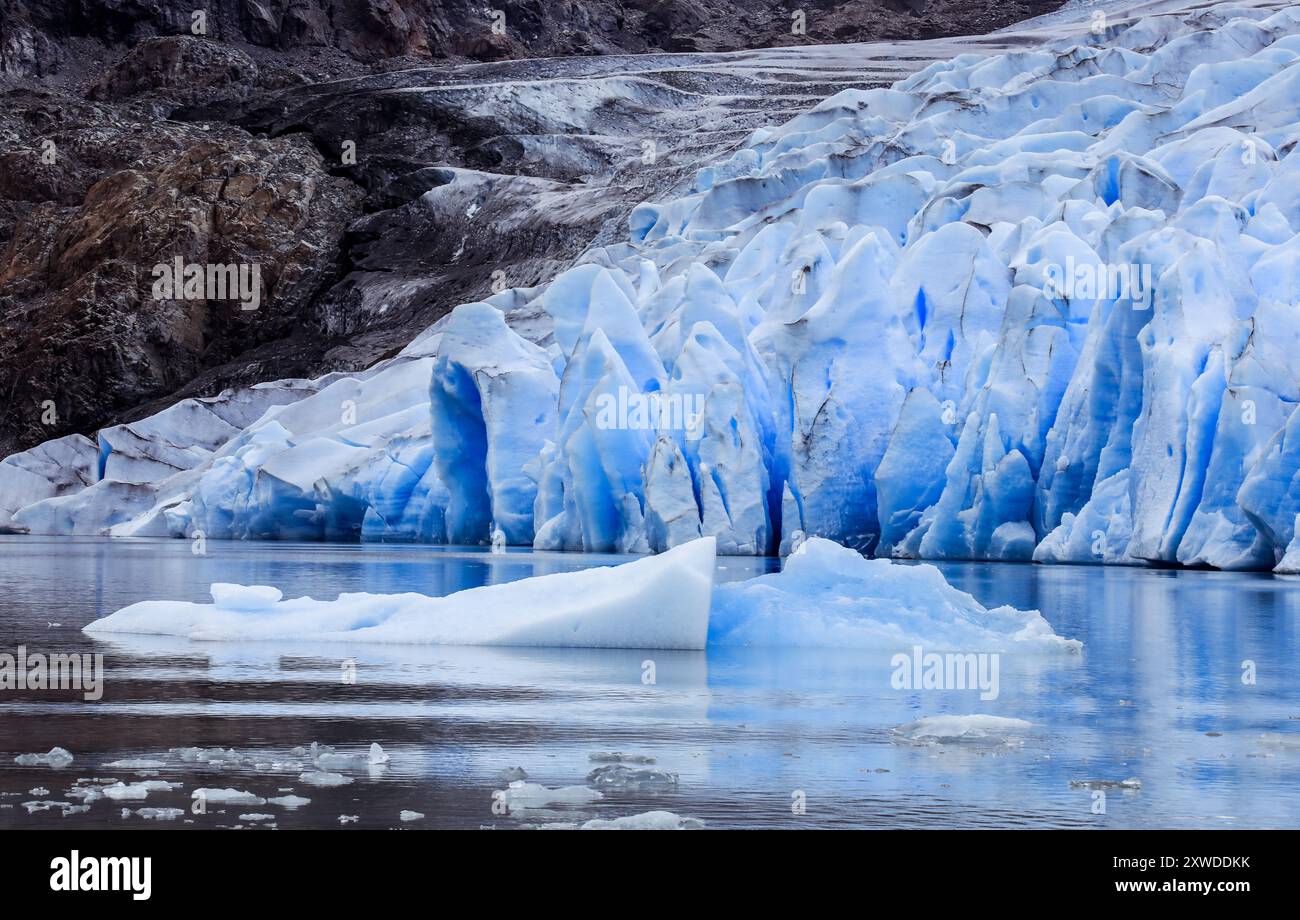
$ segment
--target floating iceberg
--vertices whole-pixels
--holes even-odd
[[[137,603],[84,627],[87,634],[145,633],[205,640],[303,640],[420,644],[699,649],[709,645],[732,645],[876,648],[897,651],[909,649],[1078,653],[1082,643],[1058,636],[1039,612],[987,607],[950,585],[935,566],[866,559],[859,552],[820,538],[809,538],[787,559],[783,572],[714,587],[714,538],[701,538],[668,551],[615,566],[533,577],[444,596],[344,594],[332,602],[301,598],[283,601],[275,588],[213,584],[214,604],[156,601]],[[676,780],[671,774],[626,765],[654,763],[651,757],[602,752],[590,758],[604,764],[587,778],[595,787],[662,785]],[[303,782],[319,782],[332,769],[382,766],[389,757],[377,743],[365,753],[342,753],[314,745],[294,752],[311,758],[319,772],[303,773]],[[235,751],[186,749],[177,752],[183,760],[242,764],[247,758]]]
[[[344,594],[332,602],[303,598],[282,601],[274,588],[213,585],[214,604],[148,601],[132,605],[84,627],[87,634],[138,633],[179,636],[197,640],[309,640],[467,645],[703,649],[707,635],[715,562],[715,540],[701,538],[664,553],[612,567],[601,567],[470,589],[447,596]],[[374,749],[360,760],[385,756]]]
[[[710,644],[794,647],[875,648],[899,652],[921,645],[928,650],[1011,651],[1078,653],[1082,643],[1058,636],[1038,611],[1021,611],[1008,606],[987,609],[971,596],[951,586],[935,566],[866,559],[857,552],[820,538],[810,538],[786,562],[782,572],[718,586],[715,595],[709,637]]]

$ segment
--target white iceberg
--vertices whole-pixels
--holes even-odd
[[[330,602],[307,597],[275,602],[276,589],[214,590],[214,604],[160,601],[139,602],[86,626],[87,634],[136,633],[179,636],[197,640],[300,640],[430,644],[629,648],[703,649],[706,641],[715,563],[715,540],[703,537],[662,554],[618,565],[535,577],[462,591],[448,596],[345,594]],[[235,607],[224,606],[222,601],[234,598]]]
[[[990,609],[948,583],[937,567],[867,559],[857,552],[821,538],[810,538],[786,562],[782,572],[719,586],[715,592],[709,644],[795,647],[872,648],[901,652],[921,644],[929,650],[1079,652],[1083,644],[1057,635],[1040,613],[1004,606]]]

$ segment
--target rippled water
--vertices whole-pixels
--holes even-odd
[[[0,652],[103,652],[107,686],[100,702],[85,702],[77,692],[0,691],[0,827],[105,826],[194,827],[239,825],[242,812],[274,813],[277,827],[338,827],[340,815],[358,816],[345,827],[511,827],[666,810],[719,827],[845,827],[1046,826],[1091,827],[1300,827],[1300,581],[1267,575],[961,563],[940,565],[952,582],[986,603],[1040,608],[1059,633],[1084,640],[1084,656],[1067,661],[1002,655],[1000,697],[983,703],[975,692],[893,690],[889,654],[833,650],[725,649],[684,652],[210,643],[140,637],[96,642],[79,631],[89,621],[140,599],[204,600],[211,581],[273,584],[290,596],[332,597],[344,591],[445,593],[474,585],[621,561],[611,557],[435,548],[211,542],[200,558],[182,541],[0,537]],[[492,808],[502,769],[517,766],[546,786],[584,785],[595,753],[608,750],[654,757],[654,767],[680,774],[676,792],[607,795],[595,804],[499,816]],[[897,743],[890,729],[925,715],[975,712],[1026,719],[1034,724],[1019,747],[913,746]],[[352,784],[315,789],[264,764],[295,760],[290,749],[315,741],[353,752],[379,741],[392,759],[384,768],[351,770]],[[63,817],[58,809],[27,814],[23,801],[60,800],[78,777],[179,781],[183,787],[128,804],[99,800],[87,812]],[[123,806],[188,807],[190,790],[203,786],[312,798],[305,808],[219,806],[166,823],[121,814]],[[238,767],[182,763],[169,748],[234,748],[247,757]],[[77,760],[64,770],[18,767],[14,754],[69,748]],[[1095,797],[1070,780],[1120,780],[1139,778],[1141,790],[1108,791],[1103,814],[1093,814]],[[774,560],[723,559],[719,579],[739,579],[773,568]],[[129,757],[164,759],[153,777],[103,764]],[[356,660],[356,683],[342,681],[345,659]],[[1256,684],[1242,683],[1245,660],[1254,661]],[[402,809],[422,812],[425,819],[402,825]],[[655,683],[645,684],[646,661],[653,661]]]

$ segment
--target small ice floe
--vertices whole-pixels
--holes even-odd
[[[67,817],[73,814],[89,811],[89,805],[76,805],[72,803],[63,801],[28,801],[20,804],[27,810],[28,814],[56,809],[60,810],[63,817]]]
[[[252,793],[231,788],[218,789],[214,788],[203,788],[192,791],[191,799],[201,800],[208,804],[263,805],[267,800]]]
[[[527,780],[528,776],[527,772],[522,767],[516,766],[503,769],[497,774],[500,781],[508,785],[508,784],[519,781]]]
[[[1069,780],[1069,788],[1082,788],[1091,790],[1124,789],[1132,790],[1141,788],[1142,784],[1138,778],[1132,777],[1122,780]]]
[[[1019,719],[980,714],[965,715],[946,715],[927,717],[897,727],[892,730],[893,740],[900,743],[926,745],[1015,746],[1023,744],[1023,735],[1032,727],[1032,723]]]
[[[657,810],[611,819],[592,819],[579,826],[583,830],[682,830],[701,829],[705,826],[704,822],[698,819],[680,816],[668,811]]]
[[[514,781],[507,788],[496,793],[512,813],[520,810],[545,808],[560,805],[580,805],[589,804],[602,798],[601,792],[585,786],[571,786],[550,788],[540,784],[521,781]]]
[[[84,786],[78,785],[66,790],[65,795],[70,798],[76,798],[81,799],[83,803],[90,804],[103,798],[103,794],[100,788],[92,786]]]
[[[587,777],[588,782],[600,792],[663,792],[672,791],[677,788],[679,779],[677,774],[655,769],[639,769],[620,764],[612,764],[592,770]]]
[[[271,814],[257,813],[239,814],[238,820],[246,822],[251,822],[274,821],[276,816]]]
[[[55,746],[46,754],[33,753],[18,755],[13,759],[16,764],[27,767],[38,766],[46,766],[56,769],[61,769],[71,764],[75,757],[66,749]]]
[[[352,783],[354,779],[335,772],[323,771],[311,771],[300,774],[298,778],[300,782],[319,787],[334,787]]]
[[[124,759],[111,762],[104,765],[108,769],[134,770],[154,770],[163,768],[167,766],[166,762],[160,760],[135,758],[137,759]]]
[[[241,754],[233,749],[227,750],[219,748],[204,749],[196,747],[171,749],[171,753],[175,754],[184,762],[231,766],[243,763],[246,758]]]
[[[102,788],[102,795],[111,800],[117,801],[144,800],[151,792],[164,792],[181,787],[181,782],[174,783],[156,780],[148,780],[140,782],[124,783],[118,783]]]
[[[410,822],[424,819],[425,815],[422,813],[410,810],[402,810],[399,814],[399,819],[403,822]]]
[[[344,825],[350,823],[357,823],[359,820],[359,816],[355,815],[340,815],[338,820],[341,825]]]
[[[596,752],[589,755],[589,761],[596,763],[619,763],[652,764],[656,762],[654,757],[644,755],[630,754],[614,751],[616,752]]]
[[[383,765],[388,763],[390,759],[378,743],[371,743],[368,752],[360,753],[339,753],[332,749],[324,750],[314,758],[315,765],[321,769],[352,769]]]
[[[260,761],[253,764],[253,769],[260,772],[273,773],[298,773],[303,771],[306,766],[302,761]]]
[[[181,817],[185,814],[185,810],[180,808],[168,807],[145,807],[136,810],[135,814],[147,820],[174,820]]]
[[[311,799],[290,794],[292,795],[288,795],[268,798],[266,803],[292,810],[310,804]]]

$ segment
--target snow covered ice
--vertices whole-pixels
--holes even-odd
[[[780,127],[760,129],[730,158],[702,169],[680,197],[635,208],[624,243],[598,246],[549,283],[458,307],[395,357],[360,373],[273,383],[193,401],[86,439],[62,438],[0,462],[0,526],[23,532],[471,543],[588,551],[661,552],[706,535],[724,555],[788,550],[796,531],[900,557],[1201,565],[1237,569],[1294,568],[1300,495],[1300,116],[1300,10],[1232,6],[1176,12],[999,55],[968,54],[933,64],[889,89],[845,90]]]

